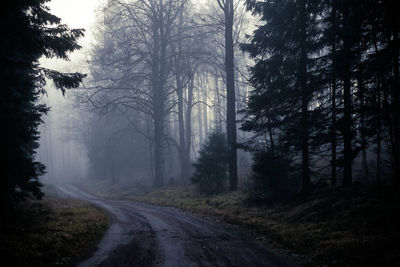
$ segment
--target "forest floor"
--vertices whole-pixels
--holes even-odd
[[[246,195],[241,192],[226,193],[213,196],[205,196],[198,193],[194,187],[171,187],[159,189],[154,189],[146,187],[126,186],[98,186],[91,187],[92,192],[105,197],[116,199],[124,199],[164,206],[174,207],[215,219],[230,224],[237,225],[258,239],[294,258],[298,263],[309,266],[400,266],[400,260],[400,195],[395,188],[358,185],[348,188],[340,188],[319,193],[306,198],[301,198],[285,202],[253,206],[246,203]]]
[[[63,199],[50,196],[40,201],[29,201],[21,204],[13,217],[12,222],[8,222],[6,226],[2,226],[0,233],[0,244],[1,266],[71,266],[86,257],[94,248],[108,227],[108,217],[106,213],[85,202],[71,199]]]

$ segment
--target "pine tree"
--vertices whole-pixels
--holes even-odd
[[[0,58],[1,66],[0,75],[1,79],[0,102],[0,124],[2,129],[0,141],[1,153],[1,187],[0,191],[2,208],[8,207],[11,203],[28,198],[41,198],[43,194],[40,189],[41,185],[37,178],[45,172],[45,165],[35,160],[35,151],[38,146],[39,133],[37,128],[41,122],[41,116],[50,109],[44,105],[37,103],[39,97],[44,91],[46,79],[52,80],[57,88],[61,89],[64,94],[65,89],[78,87],[85,75],[78,73],[62,73],[41,67],[37,60],[43,56],[50,58],[54,57],[68,59],[68,53],[80,48],[76,41],[84,34],[82,29],[70,29],[65,25],[61,24],[59,18],[51,14],[45,4],[49,0],[16,0],[5,3],[0,12],[1,27],[0,32]]]
[[[273,1],[261,2],[247,1],[248,7],[255,13],[260,14],[266,23],[258,28],[255,32],[250,43],[242,45],[243,50],[249,52],[250,56],[254,58],[256,63],[251,69],[252,76],[251,80],[254,90],[251,95],[248,107],[248,115],[243,129],[252,130],[260,133],[267,130],[273,115],[276,120],[273,127],[284,133],[281,140],[288,146],[293,153],[301,153],[302,173],[302,190],[305,194],[311,190],[310,164],[311,160],[310,155],[311,132],[313,127],[311,119],[313,112],[310,108],[315,93],[321,86],[320,81],[316,77],[319,62],[319,58],[315,56],[320,46],[318,23],[317,22],[319,5],[314,1],[300,0],[302,1]]]

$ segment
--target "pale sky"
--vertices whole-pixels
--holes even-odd
[[[79,43],[82,47],[82,49],[73,53],[70,57],[70,62],[66,62],[58,59],[50,59],[42,58],[40,61],[41,65],[45,67],[67,72],[73,72],[78,71],[85,72],[85,56],[93,40],[92,32],[92,28],[95,22],[95,12],[98,7],[104,0],[52,0],[46,5],[51,8],[49,12],[61,18],[61,23],[66,24],[71,28],[85,28],[85,38],[80,39]],[[80,68],[76,69],[78,65]]]
[[[61,18],[63,23],[68,24],[72,28],[89,28],[94,21],[95,20],[95,16],[94,12],[101,0],[53,0],[47,4],[51,9],[51,13]]]

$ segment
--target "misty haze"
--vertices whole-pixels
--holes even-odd
[[[1,65],[0,122],[1,128],[0,245],[0,266],[345,266],[400,266],[399,228],[400,218],[400,21],[395,0],[366,1],[356,0],[266,0],[8,0],[1,11]]]

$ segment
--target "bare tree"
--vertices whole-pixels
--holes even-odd
[[[121,109],[131,109],[150,115],[153,122],[153,130],[151,136],[154,146],[154,186],[162,186],[164,182],[164,148],[166,144],[165,120],[167,115],[172,109],[175,104],[170,97],[174,90],[172,82],[173,47],[177,40],[177,25],[179,21],[179,16],[187,0],[144,0],[130,1],[116,0],[108,2],[104,10],[104,20],[105,28],[101,38],[101,43],[93,55],[93,62],[92,75],[94,83],[86,100],[91,102],[95,106],[106,110],[117,106]]]

